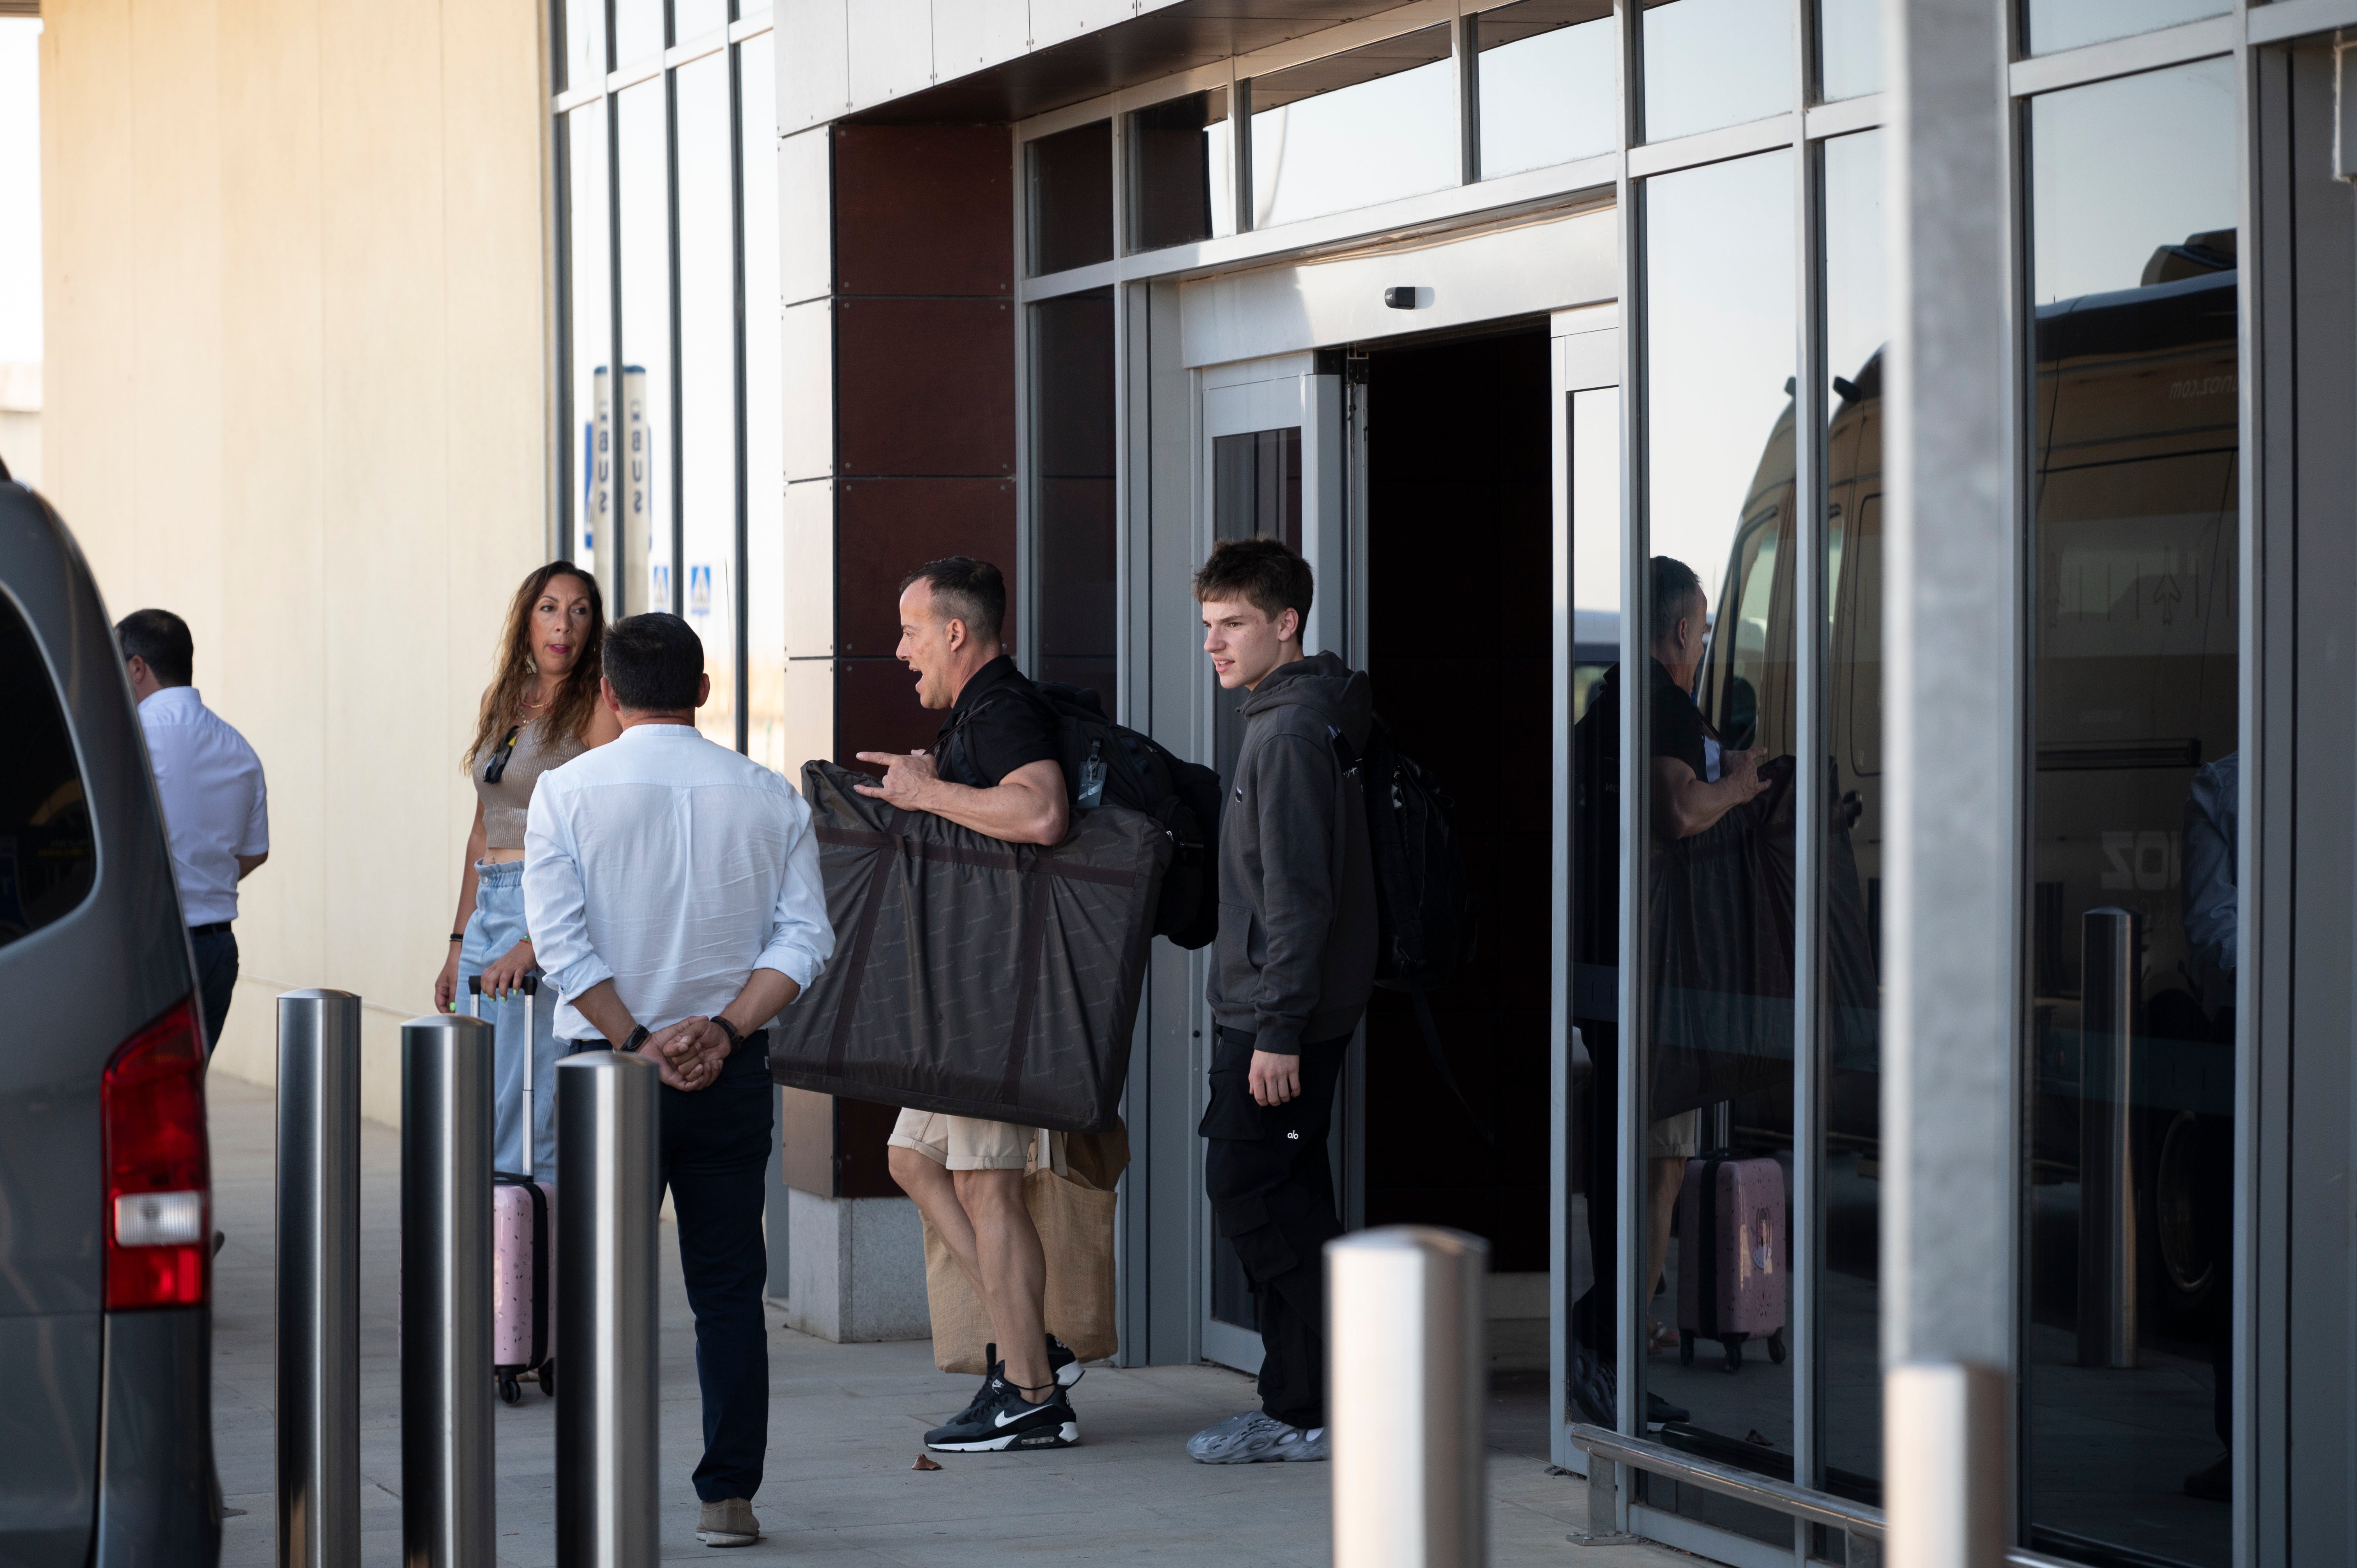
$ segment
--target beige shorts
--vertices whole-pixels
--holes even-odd
[[[1693,1158],[1700,1154],[1700,1108],[1696,1107],[1673,1116],[1652,1122],[1649,1130],[1648,1153],[1652,1158]]]
[[[888,1145],[911,1149],[950,1170],[1025,1170],[1037,1140],[1037,1130],[1005,1122],[977,1119],[903,1109],[888,1141]]]

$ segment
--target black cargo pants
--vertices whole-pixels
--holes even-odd
[[[1264,1107],[1253,1101],[1248,1080],[1255,1036],[1222,1027],[1214,1041],[1209,1101],[1198,1132],[1209,1141],[1205,1164],[1206,1186],[1217,1230],[1233,1245],[1250,1283],[1265,1353],[1258,1383],[1266,1414],[1306,1430],[1326,1423],[1326,1312],[1322,1248],[1341,1232],[1329,1162],[1328,1139],[1334,1094],[1350,1036],[1304,1044],[1300,1053],[1301,1092],[1284,1106]]]

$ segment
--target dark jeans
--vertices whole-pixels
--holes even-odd
[[[767,1062],[767,1033],[758,1031],[726,1058],[716,1080],[704,1090],[685,1093],[664,1086],[660,1092],[660,1171],[673,1198],[683,1282],[695,1321],[697,1369],[702,1398],[705,1452],[692,1477],[698,1497],[705,1501],[755,1497],[763,1477],[769,1408],[769,1362],[761,1298],[768,1273],[763,1219],[766,1161],[773,1134],[774,1095]],[[601,1048],[603,1042],[576,1042],[575,1048]]]
[[[1265,1353],[1258,1385],[1266,1414],[1306,1430],[1326,1424],[1326,1312],[1322,1248],[1341,1232],[1329,1163],[1328,1138],[1334,1094],[1350,1036],[1304,1044],[1301,1053],[1301,1093],[1284,1106],[1262,1107],[1252,1100],[1248,1081],[1254,1036],[1225,1028],[1218,1031],[1210,1075],[1210,1098],[1199,1131],[1208,1141],[1205,1164],[1206,1190],[1218,1230],[1234,1247],[1252,1289]]]
[[[239,974],[239,950],[229,922],[191,929],[190,939],[197,972],[197,983],[203,1017],[208,1058],[220,1040]]]

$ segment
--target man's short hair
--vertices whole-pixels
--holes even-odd
[[[1006,604],[1006,582],[999,569],[991,563],[961,555],[934,560],[916,568],[901,580],[898,593],[921,580],[927,582],[943,619],[962,620],[974,638],[993,643],[1000,641]]]
[[[187,623],[176,614],[160,608],[141,608],[124,617],[115,628],[122,657],[126,660],[135,656],[143,660],[162,686],[185,686],[192,683],[193,639]]]
[[[705,671],[705,651],[700,637],[683,619],[667,612],[650,612],[626,618],[608,628],[603,645],[604,674],[623,707],[640,712],[672,713],[694,708],[699,680]]]
[[[1652,624],[1647,629],[1648,641],[1669,635],[1679,619],[1687,616],[1693,601],[1705,596],[1698,575],[1682,561],[1665,556],[1653,556],[1649,563],[1649,590]]]
[[[1308,563],[1278,539],[1257,537],[1220,541],[1193,577],[1193,594],[1198,602],[1244,600],[1274,622],[1286,607],[1296,610],[1305,622],[1314,596],[1313,573]]]

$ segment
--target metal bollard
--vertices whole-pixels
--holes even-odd
[[[1956,1361],[1925,1359],[1902,1362],[1889,1369],[1883,1377],[1886,1530],[1881,1558],[1898,1568],[2000,1568],[2007,1556],[2007,1391],[2006,1375],[1996,1369]]]
[[[493,1484],[490,1188],[494,1028],[470,1017],[438,1015],[412,1020],[402,1028],[403,1079],[401,1283],[401,1430],[404,1568],[486,1568],[494,1561],[496,1527]]]
[[[359,1359],[359,1129],[361,1015],[360,997],[332,990],[302,990],[278,997],[277,1265],[275,1400],[278,1552],[280,1568],[339,1568],[360,1555]]]
[[[2080,1146],[2081,1208],[2078,1271],[2077,1359],[2079,1366],[2132,1369],[2137,1361],[2137,1221],[2132,1130],[2132,1084],[2140,997],[2142,942],[2140,916],[2124,908],[2104,908],[2088,910],[2083,919],[2081,1136]]]
[[[652,1568],[658,1554],[656,1471],[658,1461],[656,1221],[659,1204],[659,1077],[653,1065],[636,1056],[600,1050],[574,1055],[557,1065],[558,1213],[557,1361],[565,1369],[565,1389],[557,1403],[556,1502],[557,1561],[567,1568]]]
[[[1475,1237],[1439,1228],[1402,1225],[1334,1240],[1326,1249],[1329,1334],[1329,1414],[1332,1456],[1333,1561],[1337,1568],[1481,1568],[1486,1552],[1486,1488],[1483,1476],[1487,1243]]]

